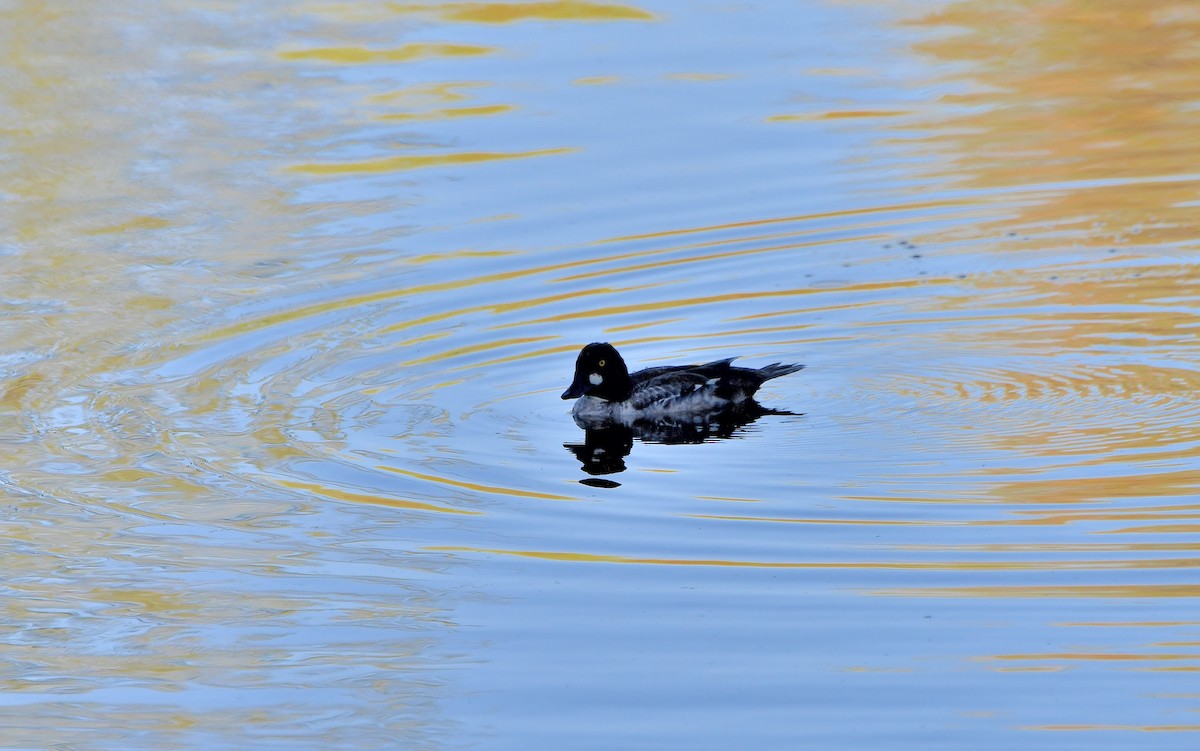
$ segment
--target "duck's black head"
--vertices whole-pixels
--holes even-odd
[[[607,343],[592,343],[582,349],[577,359],[573,381],[567,390],[562,393],[561,399],[573,399],[587,395],[611,401],[623,401],[629,398],[632,391],[632,384],[627,367],[621,356],[613,346]]]

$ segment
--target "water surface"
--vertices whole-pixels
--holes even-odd
[[[1200,435],[1196,245],[1197,14],[1188,3],[990,2],[864,3],[179,3],[146,10],[126,2],[7,3],[0,11],[2,385],[6,562],[0,745],[9,748],[742,748],[1195,748],[1197,734]],[[768,383],[760,400],[781,411],[696,444],[634,438],[609,467],[584,466],[571,448],[586,440],[560,399],[580,345],[611,340],[635,367],[741,356],[740,365],[803,361],[807,370]]]

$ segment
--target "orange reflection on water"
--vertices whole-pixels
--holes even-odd
[[[451,165],[461,165],[564,154],[576,151],[571,148],[551,148],[521,152],[461,152],[403,155],[351,162],[304,163],[291,166],[290,171],[311,174],[334,175],[385,173]]]
[[[989,492],[1009,503],[1026,504],[1081,504],[1113,499],[1162,498],[1177,496],[1191,497],[1195,495],[1200,484],[1200,474],[1192,470],[1178,470],[1147,474],[1107,475],[1056,479],[1028,479],[994,485]],[[1061,518],[1067,516],[1119,521],[1133,518],[1152,519],[1177,519],[1200,514],[1200,504],[1182,504],[1166,506],[1146,506],[1085,510],[1023,511],[1019,513],[1029,516]]]
[[[1175,524],[1171,525],[1149,525],[1127,528],[1121,528],[1106,530],[1103,534],[1127,534],[1131,533],[1144,534],[1168,534],[1189,535],[1193,536],[1200,535],[1200,524]]]
[[[135,230],[150,230],[163,229],[173,226],[170,221],[160,217],[145,215],[140,215],[118,223],[99,227],[85,231],[85,234],[93,235],[118,234]]]
[[[419,112],[391,113],[379,115],[376,119],[383,121],[407,122],[447,120],[452,119],[490,116],[509,113],[516,108],[511,105],[481,105],[472,107],[446,108],[436,109]]]
[[[1010,661],[1054,660],[1075,661],[1114,661],[1118,662],[1137,661],[1163,661],[1192,660],[1197,659],[1200,655],[1184,653],[1109,653],[1099,652],[1081,653],[1041,653],[993,655],[983,659]]]
[[[572,81],[572,85],[583,86],[598,86],[615,84],[621,81],[620,76],[610,75],[592,76],[578,78]]]
[[[483,81],[449,81],[417,84],[393,91],[371,95],[367,98],[367,102],[385,104],[403,104],[409,106],[423,106],[433,103],[450,103],[464,101],[470,97],[461,90],[489,87],[490,83]]]
[[[983,301],[962,300],[945,301],[945,305],[984,314],[994,311],[1001,316],[1011,308],[1018,293],[1023,301],[1036,300],[1038,308],[1021,313],[1026,325],[972,332],[972,336],[988,335],[988,340],[1031,351],[1057,352],[1079,350],[1106,344],[1149,350],[1166,347],[1194,345],[1196,328],[1200,328],[1200,313],[1189,306],[1168,304],[1195,299],[1200,291],[1200,276],[1188,266],[1139,264],[1116,269],[1089,261],[1053,267],[1035,274],[1019,273],[980,275],[970,282]],[[1189,361],[1169,371],[1169,380],[1161,377],[1159,368],[1146,371],[1144,363],[1111,357],[1097,365],[1127,374],[1132,385],[1142,384],[1194,388],[1200,380],[1200,375]],[[1087,316],[1082,316],[1062,306],[1088,307]],[[1038,327],[1036,338],[1028,329]],[[1144,368],[1139,375],[1127,371]]]
[[[768,122],[794,122],[849,119],[874,119],[900,117],[912,114],[909,110],[878,110],[854,109],[852,110],[834,110],[821,112],[771,115],[764,119]]]
[[[1061,724],[1053,725],[1023,726],[1019,729],[1026,730],[1055,731],[1066,732],[1099,731],[1138,731],[1151,733],[1158,732],[1195,732],[1200,731],[1200,724],[1190,725],[1186,724],[1170,725],[1128,725],[1106,724]]]
[[[759,298],[775,298],[811,294],[813,290],[805,289],[775,290],[747,293],[714,295],[652,301],[632,304],[615,305],[579,310],[532,320],[515,325],[554,323],[585,318],[607,318],[635,312],[674,310],[685,307],[713,305],[723,302],[744,301]]]
[[[873,594],[884,596],[932,598],[1016,598],[1020,599],[1043,598],[1131,598],[1200,598],[1200,585],[1157,584],[1135,585],[1098,585],[1044,585],[1012,586],[1008,585],[945,587],[904,587],[891,589],[873,590]]]
[[[938,526],[959,525],[959,522],[936,520],[861,519],[845,518],[804,518],[764,517],[737,515],[699,514],[683,514],[684,517],[722,521],[774,523],[816,525],[858,525],[871,527],[884,526]],[[750,499],[721,499],[725,500],[741,500],[746,501]]]
[[[1129,1],[1098,3],[1088,0],[1036,0],[1026,3],[998,3],[987,0],[963,0],[907,23],[936,31],[915,47],[948,71],[947,82],[964,83],[963,92],[944,97],[942,113],[911,125],[915,138],[906,136],[903,144],[941,157],[933,173],[971,187],[1042,187],[1037,200],[1020,208],[1021,221],[1040,227],[1074,230],[1080,243],[1099,246],[1130,232],[1143,231],[1141,241],[1176,242],[1194,239],[1194,205],[1200,186],[1194,174],[1200,151],[1195,134],[1196,81],[1200,76],[1200,26],[1191,0],[1147,3]]]
[[[424,502],[385,497],[379,495],[347,491],[319,484],[292,480],[277,479],[276,482],[281,486],[341,501],[387,507],[465,515],[479,515],[484,512],[461,509]]]
[[[666,80],[695,83],[701,83],[725,81],[735,78],[734,74],[703,72],[679,72],[666,74],[662,77]]]
[[[403,62],[442,57],[473,57],[492,54],[498,51],[497,48],[478,45],[442,43],[413,42],[395,48],[385,49],[372,49],[364,47],[331,47],[285,50],[278,53],[280,59],[300,61],[318,61],[339,64],[362,64]]]
[[[564,562],[709,567],[827,570],[949,571],[1093,571],[1100,570],[1200,568],[1200,559],[1094,560],[1046,560],[1036,561],[1014,560],[969,561],[957,560],[925,561],[783,561],[707,558],[674,558],[562,551],[503,549],[463,546],[430,546],[426,550],[515,557]],[[987,591],[988,587],[887,590],[876,594],[906,596],[936,596],[955,597],[959,591]],[[997,590],[1022,590],[1022,587],[996,587]],[[1197,592],[1200,587],[1190,587]]]
[[[553,0],[540,2],[453,2],[432,4],[388,2],[387,7],[394,12],[404,14],[436,15],[441,21],[494,24],[503,24],[524,21],[651,21],[657,18],[653,13],[630,5],[611,3],[588,2],[580,0]]]
[[[397,367],[410,367],[443,361],[447,359],[505,348],[543,342],[555,339],[558,337],[548,336],[516,337],[482,342],[441,351],[429,356],[413,359],[397,364]],[[526,356],[527,350],[522,349],[522,357]]]
[[[968,209],[976,205],[973,201],[950,198],[941,198],[934,200],[909,201],[893,204],[860,206],[824,212],[777,216],[723,223],[686,227],[674,227],[652,232],[616,236],[597,241],[597,244],[611,244],[698,234],[722,232],[757,227],[768,227],[773,225],[838,220],[848,217],[865,217],[891,214],[887,221],[888,226],[894,226],[903,219],[897,215],[913,215],[913,221],[925,222],[943,217],[943,212],[948,213],[953,210]],[[835,226],[844,227],[844,223],[838,221]]]
[[[495,485],[458,480],[427,473],[423,473],[386,465],[377,465],[376,469],[438,484],[477,492],[546,500],[557,500],[566,501],[579,500],[575,497],[544,493],[525,489],[511,488]]]
[[[445,120],[506,114],[517,109],[516,105],[504,104],[485,104],[450,107],[443,105],[467,101],[470,97],[463,89],[475,89],[487,87],[487,82],[470,81],[418,84],[395,91],[367,96],[367,103],[404,107],[403,111],[382,113],[375,116],[375,120],[396,122]]]

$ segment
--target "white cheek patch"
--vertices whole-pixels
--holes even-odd
[[[603,380],[602,376],[598,373],[591,373],[589,376],[589,381],[593,386],[597,386],[601,384]]]

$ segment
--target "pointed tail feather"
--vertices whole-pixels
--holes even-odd
[[[763,376],[764,381],[769,380],[793,373],[802,369],[806,366],[802,364],[792,364],[774,363],[758,369]]]

